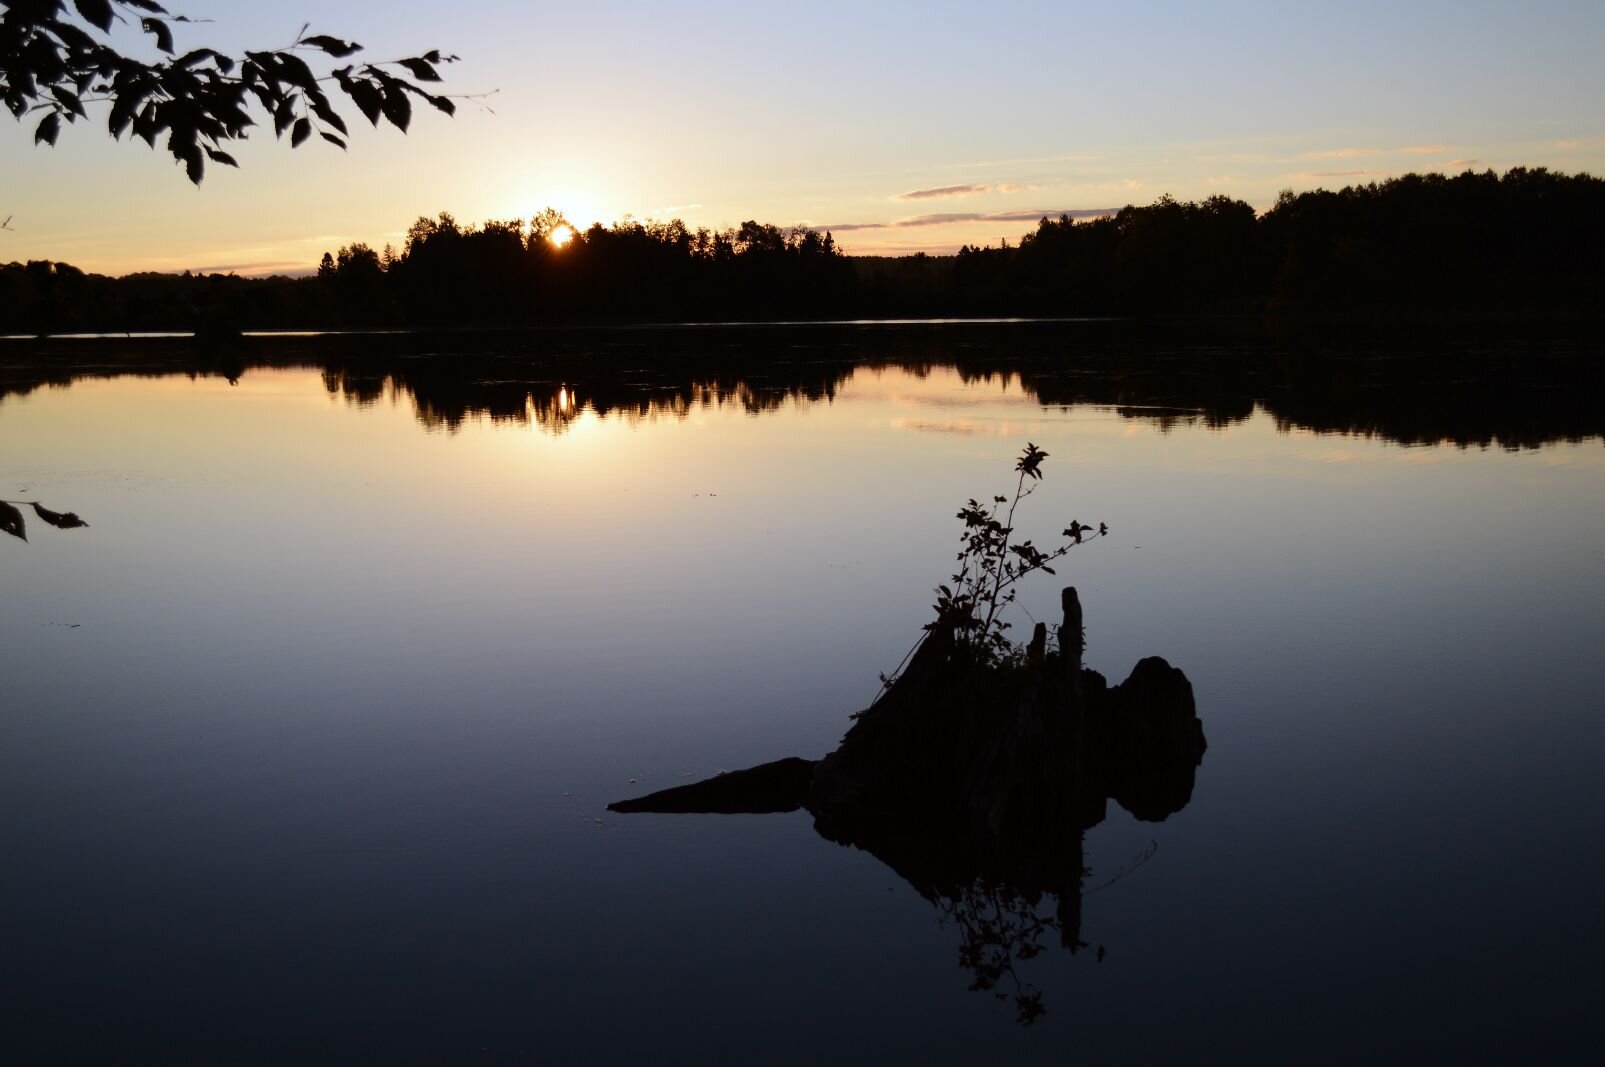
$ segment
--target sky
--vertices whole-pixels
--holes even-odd
[[[55,148],[32,145],[32,126],[0,118],[0,262],[50,258],[109,275],[143,270],[305,273],[344,243],[399,244],[413,219],[448,211],[462,222],[526,218],[551,205],[580,225],[635,216],[720,228],[749,220],[829,229],[848,253],[895,255],[1017,240],[1042,214],[1095,213],[1169,194],[1184,200],[1224,194],[1265,209],[1282,189],[1334,188],[1403,173],[1526,166],[1605,173],[1605,2],[1201,3],[813,3],[711,0],[701,3],[343,2],[166,0],[170,9],[212,21],[177,27],[178,46],[238,51],[289,44],[302,26],[362,43],[370,60],[442,50],[462,57],[447,70],[446,92],[464,95],[455,118],[420,109],[408,134],[369,127],[352,106],[344,109],[353,134],[347,153],[314,139],[294,151],[266,126],[232,152],[242,168],[212,167],[198,189],[166,154],[106,135],[103,113],[64,129]],[[136,33],[116,39],[148,51]]]

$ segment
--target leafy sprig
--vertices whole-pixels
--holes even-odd
[[[155,0],[73,0],[76,21],[63,0],[7,4],[0,12],[0,99],[17,119],[40,113],[33,141],[54,146],[64,124],[89,118],[88,104],[110,103],[106,127],[115,139],[130,133],[155,148],[159,139],[195,184],[201,182],[208,162],[239,166],[224,146],[245,138],[257,122],[253,107],[270,117],[276,134],[298,148],[314,134],[344,150],[349,129],[331,101],[330,82],[376,127],[384,120],[404,132],[409,128],[415,98],[450,116],[456,112],[454,99],[425,87],[442,81],[438,68],[459,58],[433,49],[418,56],[346,65],[316,73],[303,56],[343,60],[363,50],[360,44],[324,34],[309,34],[307,24],[289,45],[231,57],[204,46],[178,55],[171,24],[204,21],[170,13]],[[116,22],[136,23],[167,59],[147,63],[126,55],[92,33],[108,34]]]
[[[1046,552],[1029,539],[1015,540],[1015,514],[1022,501],[1033,493],[1043,479],[1042,465],[1048,454],[1029,441],[1013,468],[1018,476],[1013,497],[994,496],[988,505],[971,498],[956,515],[965,525],[960,537],[962,548],[956,557],[959,567],[948,583],[937,586],[936,619],[927,629],[951,625],[957,642],[982,666],[999,666],[1022,659],[1025,651],[1006,636],[1011,624],[1001,614],[1017,598],[1017,584],[1028,575],[1039,571],[1056,575],[1052,563],[1086,540],[1107,535],[1107,525],[1100,523],[1097,528],[1073,520],[1063,531],[1064,543]]]

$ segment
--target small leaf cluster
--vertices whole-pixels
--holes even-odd
[[[1096,530],[1075,520],[1063,531],[1064,543],[1045,551],[1029,539],[1015,540],[1014,516],[1019,505],[1043,481],[1042,464],[1049,455],[1029,441],[1013,468],[1019,477],[1013,497],[995,495],[987,505],[971,498],[957,514],[963,525],[957,571],[951,577],[951,583],[938,586],[935,606],[938,618],[928,629],[951,624],[958,643],[980,666],[1001,667],[1024,660],[1024,650],[1006,635],[1011,626],[1001,613],[1016,600],[1019,580],[1038,571],[1056,575],[1052,564],[1089,536],[1106,536],[1108,526],[1100,524]]]
[[[171,13],[153,0],[74,0],[71,12],[64,0],[19,0],[0,8],[0,99],[18,120],[40,113],[33,141],[54,146],[63,124],[89,118],[87,104],[110,103],[106,128],[118,140],[129,133],[155,148],[159,140],[197,185],[203,179],[207,160],[229,166],[239,165],[223,146],[246,137],[257,121],[252,112],[259,109],[271,119],[276,134],[298,147],[314,134],[344,150],[348,126],[333,106],[326,85],[331,81],[375,127],[383,119],[405,132],[410,124],[414,97],[451,116],[456,110],[452,100],[422,87],[441,80],[438,66],[458,59],[432,50],[420,56],[374,63],[350,64],[317,75],[302,55],[344,60],[362,49],[357,43],[303,30],[289,46],[228,56],[206,47],[177,54],[171,24],[198,21]],[[135,21],[167,58],[149,63],[125,55],[90,31],[108,35],[115,21]]]
[[[27,540],[24,514],[17,505],[31,507],[38,518],[50,525],[59,529],[83,528],[89,525],[73,512],[62,513],[51,510],[36,502],[0,500],[0,531],[25,541]]]

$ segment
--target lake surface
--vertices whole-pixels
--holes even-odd
[[[532,366],[477,349],[453,377],[440,344],[394,363],[262,346],[254,359],[168,368],[121,374],[116,343],[35,380],[16,370],[0,394],[0,497],[81,513],[91,528],[54,531],[27,512],[29,540],[0,542],[0,1055],[9,1062],[697,1062],[1597,1061],[1605,969],[1605,450],[1597,376],[1577,387],[1530,367],[1515,383],[1441,386],[1431,363],[1381,373],[1373,357],[1332,363],[1228,350],[1083,353],[1071,323],[1015,353],[1007,324],[960,336],[928,330],[865,359],[850,333],[815,342],[759,336],[773,359],[746,368],[717,334],[674,341],[703,360],[668,372],[650,340],[567,342],[561,358]],[[1084,948],[1018,959],[1000,1000],[960,964],[965,904],[927,899],[871,854],[820,838],[806,812],[760,816],[610,815],[607,803],[783,756],[827,753],[919,635],[957,548],[959,504],[1013,489],[1012,461],[1028,440],[1051,455],[1018,526],[1044,544],[1073,519],[1111,527],[1022,594],[1018,623],[1057,618],[1059,582],[1076,585],[1086,612],[1089,664],[1119,682],[1141,656],[1161,655],[1190,676],[1208,744],[1189,804],[1160,823],[1118,809],[1085,834]],[[1011,995],[1036,991],[1047,1013],[1022,1027]]]

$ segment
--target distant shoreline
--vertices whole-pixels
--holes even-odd
[[[713,332],[734,333],[900,330],[954,330],[1008,328],[1113,327],[1148,333],[1223,333],[1231,337],[1282,336],[1324,328],[1372,332],[1381,339],[1425,329],[1478,330],[1489,328],[1512,329],[1553,339],[1605,337],[1605,311],[1579,308],[1460,311],[1425,308],[1411,312],[1397,309],[1290,310],[1253,313],[1074,316],[889,317],[885,318],[504,323],[370,327],[292,327],[241,330],[228,335],[249,340],[435,336],[542,336]],[[201,331],[173,329],[0,334],[0,345],[14,348],[55,342],[194,341],[205,336]]]

